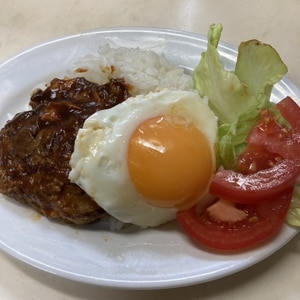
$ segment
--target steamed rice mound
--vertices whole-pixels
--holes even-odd
[[[140,94],[147,94],[152,91],[158,91],[164,89],[193,90],[193,82],[191,76],[184,73],[184,69],[178,66],[175,66],[169,63],[164,54],[158,54],[153,51],[136,48],[111,48],[108,44],[98,49],[98,56],[94,56],[90,55],[83,58],[76,63],[74,72],[70,75],[78,77],[78,72],[88,80],[102,84],[106,83],[111,78],[123,78],[134,88],[131,92],[133,96]]]

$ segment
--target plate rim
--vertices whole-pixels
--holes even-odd
[[[45,267],[45,264],[28,259],[26,259],[19,253],[13,249],[11,249],[0,239],[0,248],[5,252],[16,259],[35,268],[39,269],[51,274],[74,281],[76,281],[99,286],[115,288],[132,289],[148,289],[171,288],[192,285],[209,281],[216,280],[225,276],[228,276],[234,273],[239,272],[254,264],[258,263],[271,255],[280,249],[284,245],[280,245],[270,253],[251,264],[242,264],[238,269],[234,269],[229,272],[219,272],[217,276],[204,281],[199,281],[199,276],[194,276],[190,277],[157,281],[147,281],[147,280],[136,282],[131,281],[109,280],[95,278],[92,281],[90,277],[85,276],[75,275],[65,271],[63,274],[54,268]],[[122,33],[126,32],[137,33],[152,33],[182,36],[186,38],[192,38],[196,40],[200,40],[207,43],[207,39],[206,36],[201,34],[187,31],[168,28],[131,26],[127,26],[123,27],[108,27],[90,30],[59,36],[31,46],[0,62],[0,74],[2,69],[13,61],[37,49],[43,48],[50,44],[53,44],[67,40],[79,38],[82,36],[89,36],[106,33]],[[286,76],[280,81],[284,84],[299,93],[298,87],[290,80]],[[219,46],[223,48],[227,48],[236,53],[237,53],[237,47],[221,40]],[[284,244],[286,244],[297,234],[298,230],[295,230]]]

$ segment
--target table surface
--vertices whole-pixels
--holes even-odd
[[[6,1],[0,0],[0,61],[4,61],[18,53],[35,45],[57,37],[84,31],[107,27],[136,26],[159,27],[177,29],[206,35],[210,23],[222,23],[224,27],[222,40],[236,46],[243,40],[255,38],[273,45],[277,50],[288,67],[288,77],[300,88],[299,68],[300,64],[300,1],[294,0],[235,1],[231,0],[130,0],[112,0],[108,1],[90,0],[81,1],[73,0],[48,0]],[[33,268],[15,260],[4,253],[0,252],[0,299],[10,300],[23,299],[58,299],[62,300],[75,299],[157,299],[241,299],[245,297],[249,299],[299,299],[300,289],[300,241],[297,236],[275,254],[258,264],[236,274],[207,283],[182,288],[145,291],[113,290],[69,281]]]

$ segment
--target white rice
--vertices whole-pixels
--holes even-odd
[[[138,48],[111,48],[108,44],[99,49],[97,57],[90,55],[83,58],[75,64],[75,68],[70,76],[83,76],[88,80],[102,84],[106,83],[111,78],[124,78],[126,82],[133,86],[132,95],[142,94],[146,94],[152,91],[157,91],[168,88],[168,89],[193,90],[193,83],[191,75],[186,74],[183,68],[169,63],[164,54],[158,54],[151,50],[146,50]]]

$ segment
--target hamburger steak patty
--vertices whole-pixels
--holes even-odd
[[[69,161],[74,148],[74,143],[78,130],[82,127],[85,120],[96,111],[112,107],[130,97],[129,88],[122,79],[113,79],[105,85],[99,85],[88,81],[80,77],[72,79],[53,79],[49,85],[43,90],[39,89],[34,92],[30,100],[31,110],[20,113],[7,123],[0,133],[0,192],[22,203],[28,204],[35,210],[49,218],[68,223],[81,224],[90,223],[101,218],[105,213],[80,187],[69,181],[68,176],[70,170]]]

